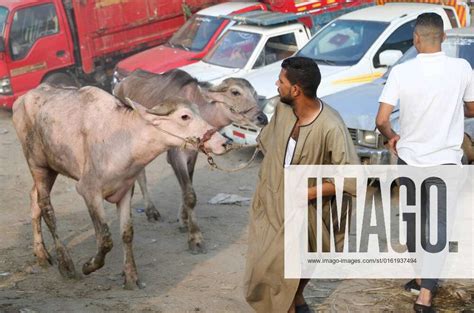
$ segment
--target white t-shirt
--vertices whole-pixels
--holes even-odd
[[[285,168],[289,166],[291,164],[296,146],[296,141],[292,138],[290,136],[286,150],[285,161]]]
[[[465,59],[447,57],[442,51],[437,53],[420,54],[414,59],[396,66],[392,69],[379,101],[394,106],[400,103],[400,139],[397,144],[398,156],[409,165],[419,166],[436,165],[450,163],[460,164],[462,156],[461,144],[463,139],[464,125],[464,101],[474,101],[474,80],[472,68]]]

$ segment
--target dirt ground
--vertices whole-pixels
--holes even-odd
[[[230,174],[210,170],[203,158],[199,158],[195,174],[195,187],[198,195],[197,214],[208,248],[208,254],[192,255],[187,251],[186,234],[180,233],[176,219],[180,196],[178,184],[164,156],[159,156],[147,169],[152,197],[165,220],[159,223],[149,223],[141,209],[143,205],[138,188],[133,201],[133,214],[135,230],[134,249],[140,277],[147,287],[137,291],[122,290],[122,253],[115,208],[111,204],[106,205],[107,218],[114,236],[114,249],[110,252],[102,269],[88,276],[73,280],[63,279],[55,266],[45,270],[37,267],[33,256],[28,194],[33,183],[11,123],[11,112],[0,111],[0,312],[194,312],[251,312],[243,297],[242,278],[245,261],[248,214],[248,206],[228,205],[208,205],[208,200],[219,193],[230,193],[251,198],[255,184],[260,160],[241,172]],[[306,291],[306,298],[316,312],[410,312],[414,296],[402,290],[403,280],[313,280]],[[86,260],[95,253],[95,239],[92,225],[85,205],[75,190],[74,181],[60,177],[53,188],[52,201],[56,211],[60,237],[66,242],[79,269]],[[455,282],[446,280],[435,303],[444,312],[473,312],[474,283],[470,281]],[[227,167],[249,159],[252,150],[242,150],[216,160]],[[48,249],[52,249],[49,233],[44,226]]]

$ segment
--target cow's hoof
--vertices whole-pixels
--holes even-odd
[[[158,210],[153,206],[152,207],[146,208],[145,212],[148,220],[150,222],[154,222],[156,221],[161,222],[162,220],[162,218]]]
[[[207,250],[205,246],[205,243],[203,242],[195,243],[197,242],[189,242],[189,249],[191,253],[192,254],[196,255],[197,254],[206,254],[207,252]]]
[[[70,279],[77,278],[77,273],[76,273],[74,264],[67,251],[65,247],[59,247],[55,250],[57,251],[58,264],[58,268],[62,276]]]
[[[91,257],[87,262],[83,264],[82,270],[83,274],[88,275],[93,272],[100,268],[104,265],[104,262],[98,262],[95,257]]]
[[[42,268],[46,268],[52,265],[53,265],[53,260],[49,254],[45,249],[43,252],[39,253],[35,253],[38,265],[42,267]]]
[[[138,280],[134,280],[130,279],[130,280],[125,279],[125,281],[123,287],[126,290],[131,290],[144,289],[146,286],[146,284],[141,282]]]

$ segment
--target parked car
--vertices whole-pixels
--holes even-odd
[[[345,123],[348,128],[362,162],[368,164],[388,164],[393,163],[394,159],[384,145],[385,139],[376,129],[375,120],[379,106],[378,100],[388,77],[389,71],[383,77],[371,83],[343,91],[324,97],[323,100],[337,110],[341,115]],[[463,58],[467,60],[474,69],[474,27],[468,28],[460,28],[447,31],[447,38],[443,44],[442,49],[449,56]],[[474,141],[474,118],[465,119],[465,132],[468,140],[464,145],[466,155],[472,155],[474,151],[472,146]],[[397,105],[393,111],[391,117],[392,128],[397,132],[399,131],[399,108]],[[412,47],[404,55],[398,63],[402,63],[414,58],[417,54],[416,48]]]
[[[310,41],[295,55],[313,58],[319,65],[322,76],[322,82],[318,89],[318,96],[321,97],[369,82],[381,77],[389,66],[393,65],[412,45],[414,25],[417,17],[420,13],[431,12],[437,13],[443,18],[445,29],[457,28],[460,23],[454,7],[422,3],[390,3],[361,9],[341,16],[328,24],[313,36]],[[253,85],[259,95],[265,97],[268,103],[264,110],[270,119],[273,113],[274,101],[277,101],[278,95],[275,83],[281,68],[281,61],[242,76]],[[260,129],[251,128],[233,124],[224,130],[226,136],[239,143],[253,145]]]
[[[223,19],[220,15],[232,15],[257,10],[267,10],[266,6],[262,3],[256,2],[226,2],[209,7],[199,11],[194,15],[173,35],[169,41],[164,44],[144,51],[129,57],[118,63],[114,71],[113,86],[133,71],[137,69],[141,69],[155,73],[161,73],[178,67],[197,62],[204,57],[227,29],[235,23],[228,19]]]
[[[130,57],[120,62],[115,69],[113,85],[135,70],[140,69],[159,74],[166,71],[198,62],[207,54],[217,41],[230,27],[238,22],[243,22],[241,14],[253,11],[265,11],[269,10],[273,12],[273,17],[279,17],[279,12],[284,13],[297,14],[301,23],[314,30],[318,29],[334,18],[350,11],[366,6],[373,5],[372,0],[336,0],[325,3],[318,0],[299,1],[295,0],[263,0],[259,2],[228,2],[219,4],[200,11],[195,15],[165,44]],[[230,17],[240,16],[238,20],[234,20]]]
[[[203,60],[180,68],[199,80],[216,84],[229,77],[239,77],[292,55],[307,43],[311,36],[310,29],[303,24],[297,21],[298,15],[287,15],[271,12],[251,12],[238,16],[240,20],[246,23],[232,26],[219,40]],[[275,20],[275,16],[280,17]]]

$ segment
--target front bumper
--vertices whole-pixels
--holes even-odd
[[[237,144],[253,146],[257,144],[256,140],[259,133],[261,129],[257,129],[250,127],[243,126],[235,124],[231,124],[223,129],[222,131],[225,136],[233,140],[233,142]]]
[[[0,95],[0,107],[6,108],[8,109],[12,109],[13,104],[17,97],[14,95]]]
[[[371,148],[355,145],[356,151],[359,157],[362,164],[375,165],[383,165],[396,164],[396,158],[392,156],[388,149],[379,149]]]

